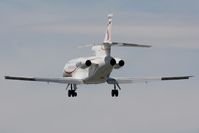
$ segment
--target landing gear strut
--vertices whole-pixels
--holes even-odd
[[[113,96],[118,97],[119,93],[119,92],[116,87],[117,87],[121,90],[120,86],[118,84],[114,84],[114,88],[111,92],[111,96],[113,97],[115,97]]]
[[[75,84],[68,84],[66,88],[66,91],[70,85],[70,89],[68,91],[68,97],[72,97],[70,96],[75,97],[77,96],[77,91],[76,93],[77,87],[77,85]]]

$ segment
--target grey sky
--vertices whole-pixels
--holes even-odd
[[[150,1],[144,0],[123,0],[93,1],[89,0],[81,1],[70,1],[60,0],[56,1],[48,0],[0,0],[0,73],[1,77],[0,84],[0,132],[5,133],[42,133],[46,132],[50,133],[59,132],[59,133],[70,132],[80,133],[85,132],[102,132],[117,133],[121,132],[128,133],[134,132],[139,133],[160,133],[199,133],[199,108],[198,104],[199,98],[198,80],[199,34],[199,0],[174,0],[170,1],[162,0],[154,0]],[[113,40],[118,41],[149,44],[154,46],[149,49],[137,49],[113,48],[112,55],[122,58],[126,61],[126,66],[122,69],[113,73],[114,76],[132,76],[136,77],[149,76],[162,76],[185,75],[189,74],[195,76],[195,78],[185,81],[159,82],[144,84],[120,85],[123,89],[120,93],[119,98],[111,98],[110,93],[113,86],[104,84],[87,86],[85,85],[78,87],[78,97],[73,99],[68,98],[64,89],[66,85],[25,82],[5,81],[3,75],[54,77],[62,76],[62,70],[65,63],[69,59],[81,56],[88,56],[91,54],[90,49],[75,49],[79,46],[103,41],[106,25],[106,15],[113,12]]]

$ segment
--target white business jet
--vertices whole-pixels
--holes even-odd
[[[98,84],[108,82],[106,83],[111,84],[113,85],[113,89],[111,92],[111,96],[114,97],[118,97],[118,90],[121,90],[119,84],[123,84],[141,82],[146,82],[158,80],[162,81],[167,80],[177,80],[188,79],[193,76],[182,76],[170,77],[148,78],[122,78],[112,77],[110,76],[113,69],[119,69],[124,66],[125,63],[123,59],[112,57],[111,54],[111,47],[113,46],[130,47],[139,47],[148,48],[152,46],[146,45],[134,44],[128,43],[112,42],[112,14],[108,15],[108,20],[107,29],[105,34],[105,38],[103,43],[91,46],[93,51],[95,52],[95,55],[90,57],[83,57],[76,59],[75,59],[68,61],[65,66],[63,72],[63,77],[57,78],[50,78],[28,77],[23,77],[5,76],[5,79],[14,80],[32,81],[61,83],[66,84],[67,84],[68,94],[69,97],[76,97],[77,95],[77,85],[86,84]]]

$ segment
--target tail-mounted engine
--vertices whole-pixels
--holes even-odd
[[[110,61],[110,65],[113,66],[117,65],[116,64],[116,61],[113,57]]]
[[[92,64],[90,60],[85,60],[87,61],[84,61],[77,63],[77,66],[83,69],[88,68],[90,65],[91,67],[91,63]]]
[[[124,66],[125,64],[124,60],[117,58],[115,58],[116,62],[116,64],[114,66],[115,69],[118,69]]]

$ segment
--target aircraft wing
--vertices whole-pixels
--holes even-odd
[[[71,84],[83,84],[83,81],[80,79],[75,79],[70,77],[54,78],[47,78],[31,77],[18,77],[10,76],[6,76],[3,78],[10,80],[16,80],[29,81],[33,81],[44,82],[51,83],[49,82],[56,83]]]
[[[152,46],[150,45],[145,45],[139,44],[125,43],[117,42],[113,42],[112,41],[111,46],[118,46],[131,47],[143,47],[148,48]]]
[[[188,79],[194,76],[178,76],[176,77],[153,77],[149,78],[151,77],[147,78],[111,78],[107,79],[107,83],[110,84],[122,84],[137,83],[145,83],[153,81],[161,81],[176,80],[183,80]]]

